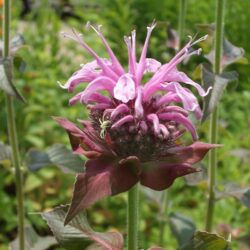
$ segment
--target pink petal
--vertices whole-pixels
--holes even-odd
[[[153,125],[155,135],[159,135],[160,131],[159,120],[158,116],[155,114],[149,114],[148,116],[147,114],[147,119],[154,124]]]
[[[196,97],[194,96],[190,90],[182,87],[179,83],[175,82],[169,82],[171,83],[162,84],[163,88],[166,90],[171,91],[177,94],[182,101],[184,107],[187,111],[191,111],[195,112],[196,118],[199,119],[200,119],[202,114]]]
[[[154,73],[161,67],[161,63],[158,61],[152,58],[147,58],[146,61],[146,65],[145,72],[149,72]]]
[[[76,86],[80,83],[87,82],[89,82],[93,80],[100,75],[101,72],[96,70],[98,67],[98,66],[95,60],[82,66],[82,68],[73,74],[66,83],[65,85],[60,85],[62,88],[67,89],[68,89],[69,92],[72,92]]]
[[[120,63],[113,52],[106,40],[101,31],[101,26],[98,26],[97,29],[91,25],[92,28],[97,34],[101,39],[107,50],[110,58],[112,62],[112,66],[117,73],[119,75],[124,74],[124,69],[122,67]]]
[[[133,121],[134,121],[134,117],[132,115],[128,115],[124,117],[119,120],[113,124],[111,128],[114,129],[112,128],[117,128],[121,126],[126,123]]]
[[[142,50],[140,59],[137,67],[136,76],[136,84],[139,85],[141,81],[143,73],[144,73],[146,66],[146,57],[148,46],[149,40],[152,32],[156,25],[156,23],[154,23],[149,27],[147,27],[147,34],[144,45]]]
[[[114,97],[118,100],[123,101],[121,102],[126,103],[130,100],[132,100],[134,99],[136,95],[135,84],[130,75],[131,74],[125,74],[121,76],[115,86],[113,92],[114,90]]]
[[[142,89],[140,85],[137,90],[137,98],[136,98],[134,107],[135,111],[135,116],[137,119],[141,119],[143,117],[144,113],[144,111],[142,103]]]
[[[196,83],[192,80],[183,72],[178,71],[176,68],[174,68],[165,76],[163,80],[167,82],[181,82],[186,83],[193,86],[198,90],[199,94],[199,95],[203,97],[207,95],[211,89],[211,87],[205,92],[204,90],[200,85]]]
[[[165,107],[164,107],[156,112],[158,113],[157,114],[161,113],[174,112],[178,112],[187,117],[188,117],[188,112],[184,109],[178,106],[167,106]]]
[[[103,76],[101,76],[92,81],[82,93],[80,101],[86,103],[88,103],[92,94],[93,94],[100,90],[105,90],[109,92],[110,93],[112,93],[113,89],[113,88],[115,85],[115,83],[111,78]]]
[[[188,130],[191,134],[193,138],[193,140],[197,140],[198,137],[197,134],[196,130],[194,126],[190,120],[181,114],[179,113],[159,113],[158,116],[160,120],[165,120],[174,121],[180,124],[181,124],[188,129]]]
[[[121,104],[119,105],[112,111],[111,116],[111,120],[114,120],[117,116],[121,114],[123,115],[123,114],[128,112],[129,110],[128,106],[124,104]]]

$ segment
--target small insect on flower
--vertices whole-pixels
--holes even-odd
[[[110,120],[105,120],[105,116],[103,116],[102,119],[99,119],[100,126],[101,130],[100,132],[100,136],[103,140],[105,138],[106,130],[109,126],[110,128],[111,122]]]

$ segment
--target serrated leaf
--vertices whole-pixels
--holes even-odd
[[[175,213],[171,213],[169,216],[169,220],[170,228],[173,234],[177,240],[179,245],[180,246],[181,246],[187,242],[189,242],[194,234],[194,233],[196,229],[195,225],[191,219],[187,217],[180,214]]]
[[[83,172],[84,161],[77,155],[72,153],[72,151],[68,149],[63,145],[59,144],[55,144],[47,150],[47,152],[40,151],[35,149],[32,149],[28,152],[27,157],[27,165],[30,170],[33,171],[39,170],[41,168],[46,167],[50,165],[55,165],[65,172],[68,173],[68,172],[79,173]]]
[[[72,250],[87,249],[85,248],[91,240],[95,245],[99,247],[94,249],[105,250],[122,250],[123,238],[121,234],[117,232],[99,233],[93,231],[89,225],[84,212],[79,214],[70,221],[68,225],[64,226],[64,220],[69,206],[60,206],[49,212],[45,212],[40,215],[44,218],[48,224],[53,233],[58,241],[62,247],[68,250]],[[93,249],[93,243],[91,247],[88,249]]]
[[[195,233],[195,234],[191,241],[184,246],[179,249],[182,250],[231,250],[230,245],[230,243],[222,237],[217,234],[199,231]]]
[[[31,226],[26,226],[25,229],[25,249],[45,250],[54,245],[58,243],[57,242],[55,238],[50,236],[42,237],[37,234]],[[10,242],[10,250],[19,250],[19,242],[17,237],[11,244]]]
[[[238,75],[236,71],[227,72],[217,75],[212,72],[207,65],[202,65],[202,83],[205,90],[208,90],[209,87],[212,87],[212,89],[207,96],[204,97],[203,106],[203,113],[202,122],[204,122],[207,118],[213,111],[214,109],[217,105],[226,87],[229,82],[235,81],[238,79]]]

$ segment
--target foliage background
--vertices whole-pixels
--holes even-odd
[[[82,21],[71,19],[62,21],[59,16],[60,7],[56,10],[51,7],[52,2],[44,1],[34,1],[32,12],[20,20],[21,3],[15,1],[12,6],[12,24],[11,35],[18,33],[22,34],[27,44],[18,52],[26,62],[26,68],[24,72],[15,71],[15,84],[27,101],[26,105],[16,101],[18,135],[23,163],[25,180],[24,184],[26,213],[27,219],[41,236],[50,234],[47,225],[35,212],[46,210],[61,204],[69,203],[75,176],[63,173],[53,165],[35,172],[28,171],[26,165],[26,153],[31,148],[37,148],[43,150],[55,143],[63,143],[69,147],[67,136],[61,128],[52,120],[51,116],[64,116],[74,121],[78,118],[87,118],[87,110],[80,105],[68,107],[68,100],[71,95],[58,87],[57,81],[65,82],[72,73],[78,69],[80,63],[86,63],[90,57],[75,43],[60,37],[60,31],[69,31],[73,27],[82,32],[87,42],[101,55],[105,56],[103,47],[92,31],[86,31],[84,26],[87,21],[103,25],[103,30],[108,40],[122,62],[126,64],[127,57],[123,36],[129,33],[135,27],[137,31],[139,45],[143,42],[146,31],[146,26],[156,19],[158,25],[153,34],[149,51],[150,56],[166,61],[173,55],[173,51],[166,46],[167,36],[166,28],[168,24],[177,29],[178,15],[178,1],[168,0],[124,0],[102,1],[71,1],[77,14],[81,17]],[[221,185],[227,181],[237,183],[242,186],[246,186],[250,184],[249,157],[249,152],[243,154],[241,149],[250,149],[250,120],[249,116],[250,98],[250,82],[249,65],[238,64],[230,67],[239,72],[239,82],[229,86],[220,104],[220,118],[219,137],[220,143],[225,146],[219,150],[219,161],[218,180]],[[178,179],[170,189],[169,196],[168,213],[177,212],[189,216],[196,222],[197,228],[202,229],[204,225],[204,214],[206,203],[206,182],[200,182],[198,186],[186,186],[184,179]],[[7,249],[8,243],[16,237],[16,226],[17,222],[15,202],[15,189],[13,175],[9,162],[5,162],[1,164],[0,179],[0,250]],[[250,14],[250,1],[240,0],[227,0],[225,22],[225,34],[233,44],[245,48],[247,60],[250,60],[250,36],[249,32]],[[115,229],[125,233],[126,209],[126,194],[121,195],[103,200],[89,210],[88,215],[91,225],[97,230],[103,231]],[[222,224],[230,224],[232,229],[242,232],[236,237],[250,236],[250,210],[231,199],[219,201],[216,206],[215,217],[216,228],[220,230]],[[157,218],[158,209],[156,204],[142,194],[141,199],[141,214],[142,218],[140,226],[141,236],[140,241],[143,249],[158,243],[159,225]],[[194,35],[197,31],[196,23],[214,23],[215,0],[204,1],[188,0],[185,35]],[[7,132],[3,93],[0,93],[0,140],[7,143]],[[165,233],[167,249],[176,249],[177,243],[168,228]],[[191,75],[197,64],[204,59],[196,58],[183,68]],[[201,139],[208,140],[208,122],[198,127]],[[234,243],[237,250],[238,245]]]

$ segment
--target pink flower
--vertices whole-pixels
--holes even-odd
[[[105,196],[114,195],[128,190],[138,182],[155,190],[163,190],[169,187],[177,177],[196,172],[192,165],[201,160],[210,149],[217,146],[196,141],[197,137],[196,128],[189,118],[189,113],[194,112],[197,119],[201,119],[201,110],[195,95],[186,87],[190,85],[197,89],[199,95],[203,97],[207,94],[200,85],[191,80],[186,74],[177,70],[177,65],[183,60],[193,54],[199,54],[200,50],[190,52],[193,45],[206,38],[204,37],[194,42],[190,39],[186,46],[169,62],[163,65],[155,59],[146,57],[150,35],[156,24],[147,28],[147,36],[139,59],[136,58],[136,32],[132,32],[131,37],[124,37],[127,45],[129,62],[127,73],[117,59],[100,31],[100,27],[96,28],[92,27],[100,38],[107,50],[110,59],[100,58],[84,41],[81,36],[74,33],[74,36],[64,35],[78,41],[95,60],[86,64],[70,78],[63,87],[72,92],[79,83],[87,83],[86,88],[71,99],[69,104],[73,104],[79,101],[90,109],[91,121],[80,121],[83,127],[79,128],[65,118],[55,118],[58,123],[68,132],[72,147],[75,153],[84,155],[89,159],[85,165],[86,172],[77,176],[74,193],[70,210],[66,219],[66,223],[72,219],[77,213]],[[195,142],[188,146],[183,146],[180,142],[181,137],[185,131],[189,132]],[[150,80],[142,85],[142,79],[145,74],[152,74]]]

